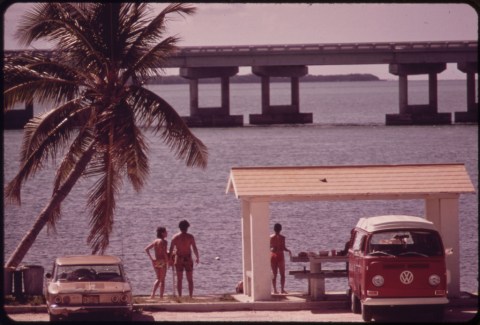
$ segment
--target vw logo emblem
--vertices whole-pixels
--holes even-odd
[[[404,284],[406,285],[412,283],[414,278],[413,273],[409,271],[403,271],[400,275],[400,281]]]

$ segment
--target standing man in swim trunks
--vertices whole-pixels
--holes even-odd
[[[164,239],[167,237],[167,232],[166,228],[162,227],[157,227],[157,238],[151,243],[144,248],[146,252],[152,262],[157,278],[154,284],[152,292],[150,298],[154,298],[155,292],[160,284],[160,298],[163,298],[165,287],[165,280],[169,259],[167,251],[168,242]],[[155,259],[151,256],[150,249],[154,248]]]
[[[179,296],[182,297],[182,286],[183,270],[185,270],[186,276],[188,283],[190,299],[192,297],[194,285],[193,282],[193,268],[192,249],[196,259],[196,264],[199,264],[199,255],[195,241],[194,236],[188,233],[187,232],[190,225],[187,220],[182,220],[179,224],[180,232],[173,236],[170,247],[170,252],[174,254],[174,263],[177,274],[177,288]]]
[[[272,273],[273,273],[272,282],[274,293],[277,294],[276,280],[278,271],[280,272],[281,292],[285,294],[288,293],[284,290],[285,282],[285,264],[284,251],[289,252],[290,256],[292,255],[291,251],[285,247],[285,237],[280,234],[282,228],[281,224],[277,223],[274,226],[274,231],[275,233],[270,236],[271,263]]]

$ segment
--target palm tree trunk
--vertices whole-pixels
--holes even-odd
[[[5,266],[7,268],[17,268],[33,244],[40,232],[48,222],[51,214],[63,201],[69,193],[77,181],[81,176],[87,165],[90,161],[94,153],[93,144],[91,145],[79,160],[64,183],[54,192],[48,204],[36,219],[30,231],[28,231],[10,257]]]

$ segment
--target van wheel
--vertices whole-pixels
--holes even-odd
[[[353,292],[353,291],[350,290],[350,296],[351,306],[351,310],[354,314],[358,314],[361,312],[360,307],[360,302],[358,298],[357,298]]]
[[[436,306],[432,308],[432,312],[431,313],[432,317],[432,321],[437,322],[442,322],[444,318],[444,313],[445,313],[444,309],[445,309],[443,305],[439,305],[441,306]]]
[[[367,322],[371,321],[373,316],[372,309],[372,307],[371,306],[367,306],[362,303],[361,305],[361,309],[362,319]]]

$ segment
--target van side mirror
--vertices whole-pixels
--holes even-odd
[[[46,273],[45,276],[46,279],[51,279],[52,278],[52,274],[50,273]]]
[[[445,251],[445,255],[450,256],[448,255],[453,255],[453,248],[446,248]]]

